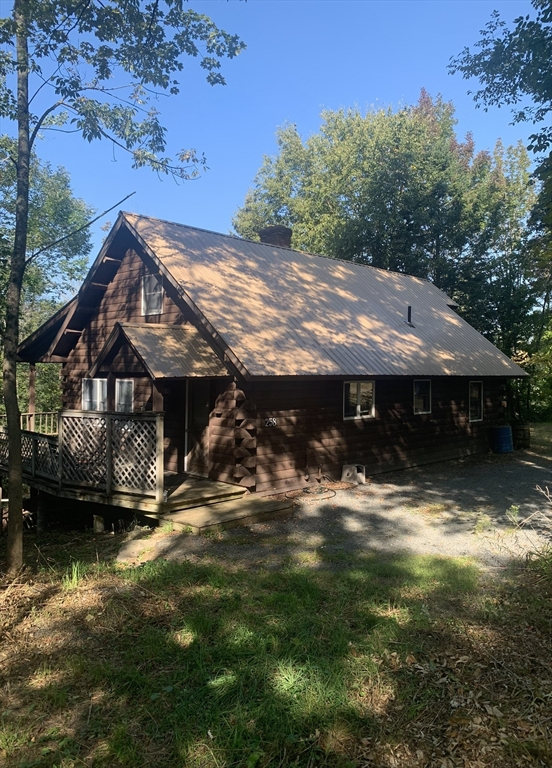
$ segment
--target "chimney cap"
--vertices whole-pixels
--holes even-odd
[[[262,243],[275,245],[283,247],[291,248],[292,229],[282,225],[271,225],[259,230],[258,234]]]

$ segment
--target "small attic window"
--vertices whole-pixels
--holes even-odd
[[[163,311],[163,291],[161,283],[155,275],[150,274],[142,276],[142,299],[141,312],[142,316],[153,315],[160,315]]]

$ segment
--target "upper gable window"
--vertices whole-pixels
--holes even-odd
[[[430,414],[432,409],[431,404],[431,382],[428,378],[424,380],[414,380],[414,414]]]
[[[142,276],[142,296],[141,313],[143,316],[152,315],[160,315],[163,311],[163,289],[161,283],[156,276],[151,274]]]
[[[365,418],[371,418],[375,416],[374,405],[374,398],[375,382],[371,380],[355,381],[344,382],[343,399],[343,413],[344,419]]]

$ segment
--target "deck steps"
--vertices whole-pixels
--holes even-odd
[[[293,506],[293,501],[262,498],[252,495],[248,495],[241,498],[222,501],[193,508],[164,513],[158,517],[160,526],[165,522],[171,522],[174,526],[198,534],[272,520],[287,516],[291,513]]]
[[[247,493],[247,489],[224,483],[205,479],[185,477],[179,483],[179,478],[170,485],[166,481],[167,493],[167,498],[160,508],[161,514],[193,508],[234,500],[241,500]]]

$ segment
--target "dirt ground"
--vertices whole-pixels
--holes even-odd
[[[351,556],[370,552],[386,554],[410,553],[474,557],[486,569],[501,568],[513,559],[552,543],[552,506],[536,487],[552,489],[552,460],[528,451],[518,451],[512,454],[479,456],[375,476],[362,485],[343,488],[341,484],[327,484],[322,492],[298,494],[292,515],[284,520],[258,524],[200,537],[170,530],[170,525],[154,530],[138,529],[127,535],[118,555],[118,561],[136,564],[158,558],[174,560],[208,558],[240,561],[272,568],[295,562],[316,567],[337,567]]]

